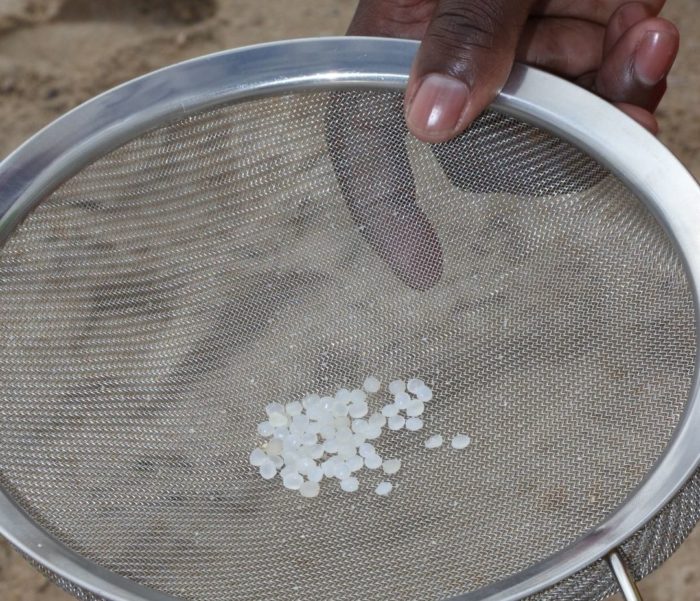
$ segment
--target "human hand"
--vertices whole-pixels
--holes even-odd
[[[347,205],[363,236],[402,282],[415,289],[428,290],[442,277],[442,252],[437,233],[415,200],[415,185],[404,143],[406,124],[421,141],[442,143],[460,133],[488,106],[506,81],[515,59],[562,75],[606,98],[654,133],[658,126],[652,114],[665,92],[667,75],[678,51],[679,35],[672,23],[657,17],[665,1],[630,2],[618,0],[361,0],[348,33],[352,35],[368,35],[422,39],[422,44],[415,60],[404,101],[406,123],[396,105],[367,115],[346,100],[330,103],[328,142],[338,181]],[[477,167],[444,156],[439,145],[433,149],[449,180],[461,187],[462,175]],[[509,178],[492,174],[488,179],[494,191],[508,192]],[[566,164],[560,170],[588,167]],[[556,162],[556,147],[549,158]],[[489,170],[489,165],[479,165],[480,171]],[[556,176],[550,189],[556,193]]]
[[[349,29],[348,34],[421,39],[422,43],[414,64],[405,97],[407,125],[414,135],[427,142],[445,141],[463,131],[491,102],[504,84],[515,60],[545,69],[583,85],[616,105],[654,133],[658,126],[652,114],[666,90],[666,78],[678,51],[679,33],[673,24],[658,16],[665,0],[633,2],[626,0],[361,0]]]

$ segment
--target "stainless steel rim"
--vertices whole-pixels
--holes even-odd
[[[0,241],[4,241],[25,215],[51,191],[90,162],[143,132],[214,105],[269,94],[315,89],[363,87],[400,90],[405,87],[417,42],[370,38],[326,38],[273,43],[214,54],[172,66],[124,84],[89,101],[42,130],[0,164]],[[611,105],[565,81],[534,69],[518,65],[492,108],[557,134],[598,159],[638,194],[666,228],[684,260],[696,305],[696,340],[700,282],[700,189],[693,178],[661,143]],[[457,598],[461,601],[489,600],[514,601],[543,590],[608,554],[658,513],[693,473],[700,462],[700,393],[696,369],[690,401],[671,442],[644,482],[607,519],[568,547],[511,578]],[[111,601],[165,601],[172,598],[135,584],[80,557],[42,530],[0,489],[0,532],[23,552],[58,575]]]

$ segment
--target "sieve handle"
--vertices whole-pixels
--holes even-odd
[[[617,550],[613,550],[606,558],[609,566],[620,588],[621,595],[625,601],[642,601],[642,598],[634,580],[621,556]]]

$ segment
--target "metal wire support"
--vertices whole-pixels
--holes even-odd
[[[617,551],[612,551],[606,558],[607,561],[619,586],[622,596],[625,601],[643,601],[637,586],[634,580],[622,558]]]

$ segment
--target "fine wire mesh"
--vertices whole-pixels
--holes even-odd
[[[661,227],[620,181],[568,144],[525,124],[490,111],[456,141],[432,149],[407,138],[408,163],[391,166],[378,153],[405,140],[398,92],[298,93],[212,109],[143,135],[85,168],[39,205],[0,252],[0,415],[0,483],[31,516],[77,553],[149,587],[187,600],[252,599],[437,599],[468,592],[517,573],[575,540],[619,505],[649,471],[670,439],[685,406],[695,366],[693,300],[680,259]],[[357,385],[371,372],[384,379],[421,375],[435,388],[422,432],[385,433],[377,442],[380,453],[404,460],[389,498],[372,494],[380,474],[362,472],[359,492],[350,495],[324,479],[319,498],[307,499],[261,479],[247,463],[266,404]],[[343,168],[353,169],[352,194],[372,196],[390,181],[414,179],[417,202],[439,235],[444,273],[435,286],[420,292],[401,282],[367,243],[364,227],[337,183]],[[421,443],[430,434],[463,432],[474,439],[467,451],[427,451]],[[379,141],[363,119],[386,125],[385,140]],[[407,195],[389,200],[410,207]]]

